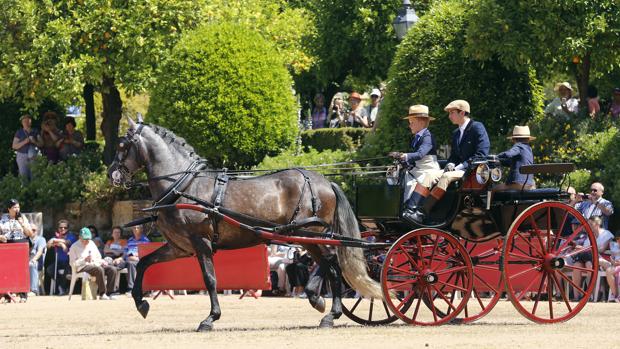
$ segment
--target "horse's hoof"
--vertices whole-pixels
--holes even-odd
[[[310,301],[311,305],[318,311],[321,313],[324,313],[326,308],[325,301],[323,297],[318,297],[316,301]]]
[[[333,328],[333,320],[330,318],[323,318],[320,323],[319,328]]]
[[[137,307],[137,309],[141,315],[145,318],[147,317],[150,307],[148,302],[146,301],[142,301]]]
[[[213,323],[202,321],[196,331],[199,332],[205,332],[212,331],[213,329]]]

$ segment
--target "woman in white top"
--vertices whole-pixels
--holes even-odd
[[[601,227],[602,221],[601,216],[593,216],[588,219],[588,222],[596,238],[597,249],[599,254],[599,265],[603,266],[603,264],[608,263],[605,259],[601,257],[602,253],[609,249],[610,243],[614,238],[612,233]],[[592,267],[592,254],[589,248],[588,251],[585,251],[575,256],[573,266],[591,269]],[[581,285],[582,274],[581,272],[572,272],[572,278],[575,285]],[[588,238],[581,247],[584,249],[590,247],[590,242]]]
[[[28,242],[29,238],[33,236],[29,223],[26,217],[21,215],[19,202],[14,199],[8,200],[7,209],[7,213],[3,215],[0,221],[0,243],[13,242]]]
[[[609,299],[614,301],[620,303],[620,296],[618,293],[618,283],[620,280],[620,232],[617,232],[616,235],[615,240],[610,241],[609,246],[610,254],[610,261],[605,261],[606,263],[601,263],[601,269],[606,270],[606,276],[607,280],[610,290],[610,295]]]

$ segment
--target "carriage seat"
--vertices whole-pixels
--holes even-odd
[[[514,201],[531,200],[535,201],[550,200],[559,200],[568,198],[568,194],[562,191],[558,188],[539,188],[541,189],[525,190],[512,190],[498,191],[493,193],[493,200],[502,201]]]

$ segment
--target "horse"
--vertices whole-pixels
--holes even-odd
[[[114,159],[108,170],[109,180],[116,186],[127,186],[133,184],[133,176],[142,169],[146,172],[149,190],[155,202],[154,206],[177,203],[192,203],[187,197],[178,194],[182,192],[208,202],[219,200],[222,208],[277,225],[290,225],[292,218],[298,221],[316,216],[317,220],[323,220],[332,233],[352,238],[361,238],[357,219],[342,190],[319,173],[298,169],[287,169],[247,179],[232,179],[226,183],[224,190],[217,188],[222,170],[211,170],[207,164],[183,138],[160,126],[144,124],[128,118],[129,128],[125,136],[120,138]],[[216,276],[214,272],[213,257],[215,250],[239,249],[270,242],[245,229],[234,227],[220,220],[211,219],[208,215],[197,211],[169,209],[158,211],[156,226],[168,242],[152,253],[139,259],[132,295],[138,312],[146,319],[150,305],[143,298],[142,282],[145,271],[151,265],[193,255],[198,260],[211,305],[209,314],[199,325],[196,331],[209,331],[213,329],[213,323],[220,318],[221,312],[216,290]],[[333,296],[331,310],[320,321],[319,327],[333,327],[334,320],[342,316],[342,277],[360,294],[366,297],[379,299],[383,298],[380,285],[368,275],[366,261],[362,248],[340,247],[335,248],[309,244],[304,246],[319,266],[319,270],[309,281],[305,290],[311,305],[322,313],[325,309],[325,303],[318,290],[325,276],[330,284]],[[321,227],[313,226],[306,229],[319,231]]]

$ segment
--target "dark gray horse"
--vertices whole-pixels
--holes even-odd
[[[293,216],[298,220],[313,216],[313,208],[317,217],[331,226],[334,233],[355,238],[361,238],[355,215],[341,189],[317,173],[291,169],[249,179],[229,181],[221,204],[223,208],[277,224],[288,224]],[[146,171],[150,191],[157,205],[186,202],[190,202],[176,193],[180,191],[212,203],[216,179],[216,171],[209,171],[201,167],[204,162],[184,140],[162,127],[137,123],[130,119],[130,127],[125,137],[121,138],[115,158],[107,172],[114,185],[126,185],[132,182],[132,177],[140,168]],[[212,260],[214,244],[217,249],[237,249],[268,242],[249,231],[233,227],[223,222],[214,223],[206,214],[187,210],[163,210],[158,213],[157,226],[168,242],[154,252],[140,259],[132,295],[138,310],[144,318],[148,315],[149,305],[143,298],[142,282],[145,270],[153,264],[189,256],[197,257],[210,298],[211,308],[209,316],[199,324],[198,331],[212,330],[213,322],[219,319],[221,312],[216,293],[216,277]],[[316,289],[324,275],[332,286],[333,299],[331,311],[321,319],[320,327],[333,327],[333,320],[341,317],[341,284],[343,275],[352,287],[362,295],[373,298],[382,298],[380,286],[368,276],[363,251],[358,248],[337,247],[337,255],[324,246],[309,245],[304,246],[319,264],[322,271],[310,280],[306,289],[311,305],[320,311],[324,310],[325,304]],[[308,191],[308,181],[312,183]],[[200,175],[194,176],[201,169]]]

